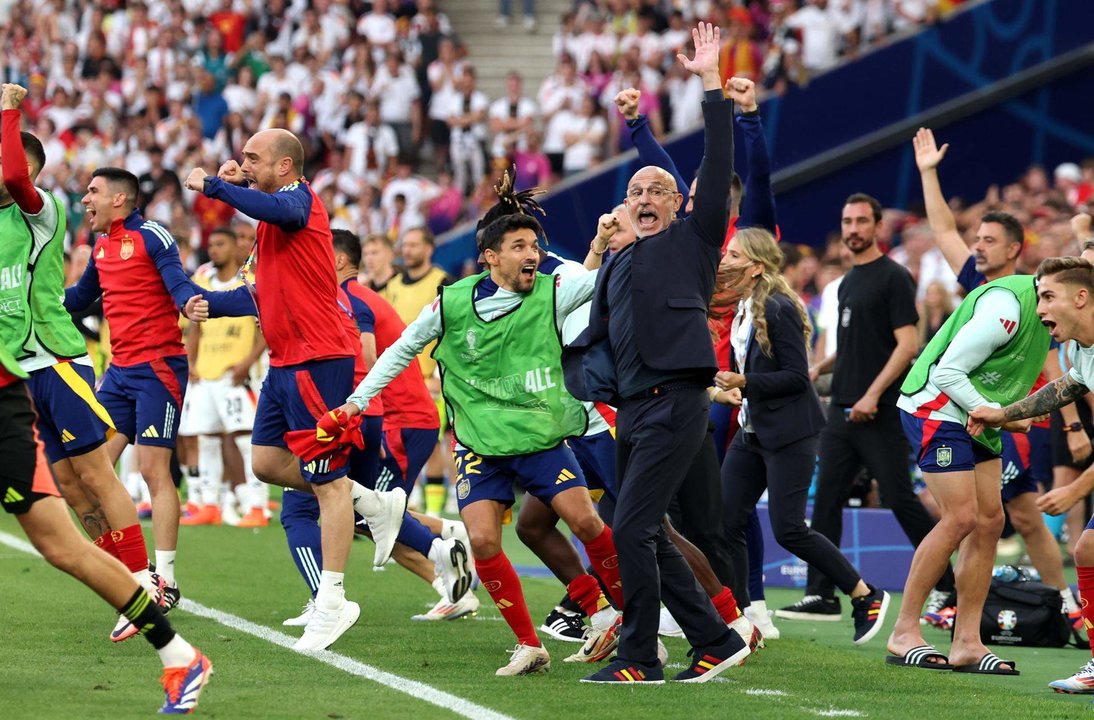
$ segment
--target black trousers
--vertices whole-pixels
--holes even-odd
[[[891,509],[909,541],[916,547],[936,524],[913,491],[908,464],[909,450],[897,407],[883,404],[872,422],[850,423],[842,406],[829,406],[826,426],[820,434],[820,453],[818,479],[811,525],[838,547],[842,533],[842,511],[855,476],[863,464],[878,481],[882,502]],[[834,596],[833,582],[822,569],[810,565],[806,595]],[[953,591],[955,582],[952,568],[948,566],[937,587],[946,591]]]
[[[748,586],[749,564],[745,533],[749,518],[764,490],[768,490],[768,511],[775,540],[785,549],[807,562],[822,569],[846,593],[850,593],[861,579],[859,574],[837,547],[805,523],[805,508],[816,454],[817,436],[808,437],[771,451],[760,446],[753,433],[741,430],[735,436],[728,450],[722,466],[722,481],[725,512],[726,535],[736,579],[732,589],[741,608],[749,604]]]
[[[713,438],[713,427],[709,426],[703,442],[669,508],[669,517],[675,528],[688,540],[703,552],[720,582],[725,586],[733,587],[733,571],[724,534],[720,477],[720,466]]]
[[[660,396],[621,401],[617,414],[617,476],[619,487],[612,531],[618,555],[625,605],[618,657],[626,661],[652,664],[657,662],[656,642],[661,601],[678,621],[691,646],[702,648],[724,643],[728,630],[677,548],[667,538],[661,522],[707,434],[709,400],[704,387],[666,392]]]

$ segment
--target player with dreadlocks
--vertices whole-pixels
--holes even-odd
[[[582,402],[590,421],[585,435],[567,440],[581,466],[602,519],[611,527],[615,501],[615,409],[604,403]],[[557,528],[558,516],[532,495],[522,501],[517,524],[517,534],[565,586],[581,570],[580,560],[570,542]],[[583,624],[581,607],[567,593],[539,628],[557,639],[585,643],[571,659],[592,662],[605,658],[614,651],[618,642],[618,627],[606,632],[597,621],[590,629]],[[666,516],[664,524],[669,537],[681,552],[727,624],[734,628],[754,649],[762,644],[761,634],[739,611],[732,591],[719,580],[705,554],[677,531]],[[602,215],[583,265],[542,250],[547,238],[541,236],[541,273],[564,276],[585,275],[598,268],[614,233],[619,229],[619,218],[610,213]],[[479,223],[479,230],[505,214],[547,214],[534,198],[538,188],[511,194],[504,179],[498,191],[501,199]],[[588,305],[568,316],[562,330],[563,345],[577,336],[588,323]],[[719,288],[728,283],[728,276],[724,271],[720,276]],[[659,655],[664,659],[663,647],[659,645]]]
[[[514,481],[558,514],[585,546],[594,568],[621,607],[617,556],[610,531],[595,511],[582,471],[564,438],[583,435],[588,421],[580,403],[569,394],[562,380],[560,332],[566,317],[590,299],[596,272],[572,277],[539,274],[541,225],[525,213],[507,214],[490,210],[502,216],[483,227],[476,240],[487,270],[444,288],[379,359],[345,404],[331,413],[344,423],[364,408],[431,340],[439,340],[433,355],[441,368],[442,390],[456,437],[457,495],[461,516],[468,529],[479,578],[519,641],[509,663],[496,671],[501,677],[541,672],[549,668],[550,658],[533,625],[516,572],[501,548],[501,525],[514,501]],[[590,615],[610,611],[595,577],[583,572],[569,583],[569,592]],[[505,180],[497,189],[500,205],[522,207]]]

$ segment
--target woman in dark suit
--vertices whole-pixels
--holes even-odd
[[[771,234],[759,228],[739,229],[728,245],[723,263],[741,270],[739,285],[742,298],[732,325],[730,339],[736,366],[741,372],[718,372],[715,383],[721,390],[740,389],[743,399],[739,420],[741,428],[727,451],[721,471],[727,540],[736,578],[748,578],[748,558],[745,535],[748,518],[766,489],[768,493],[769,516],[776,541],[784,548],[822,571],[852,598],[856,644],[868,641],[881,629],[890,595],[864,582],[859,573],[831,542],[805,523],[806,500],[816,458],[818,435],[825,419],[808,375],[807,344],[810,334],[809,320],[800,300],[779,272],[783,255]],[[732,589],[742,607],[748,604],[747,585],[739,581]]]

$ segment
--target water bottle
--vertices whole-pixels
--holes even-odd
[[[997,566],[993,569],[992,577],[1002,582],[1016,582],[1021,578],[1022,574],[1019,568],[1012,565],[1003,565]]]

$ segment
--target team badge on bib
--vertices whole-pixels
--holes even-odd
[[[940,467],[948,467],[952,461],[952,449],[949,447],[943,446],[936,449],[936,465]]]

